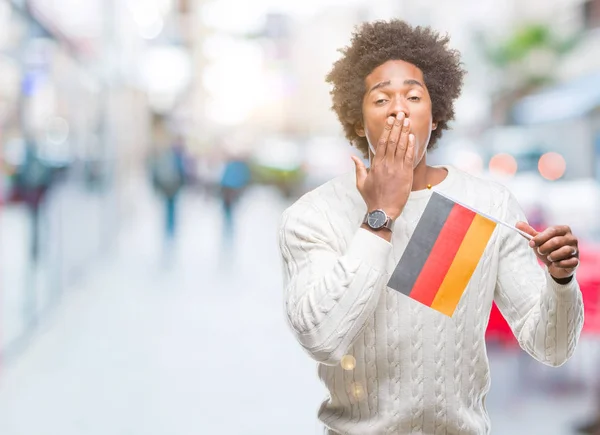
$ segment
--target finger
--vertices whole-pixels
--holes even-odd
[[[532,242],[535,244],[530,246],[541,246],[549,240],[554,237],[563,236],[571,233],[569,226],[552,226],[539,233],[533,238]]]
[[[577,249],[572,246],[563,246],[553,251],[549,254],[547,256],[548,261],[556,263],[565,260],[571,259],[577,255]]]
[[[405,117],[403,112],[400,112],[397,117],[395,117],[393,126],[391,131],[387,142],[386,155],[389,159],[393,159],[396,155],[396,151],[401,134],[402,130],[402,127]]]
[[[354,156],[350,156],[353,161],[355,165],[356,175],[356,185],[359,191],[362,191],[362,188],[364,184],[364,182],[367,176],[367,171],[365,166],[361,160]]]
[[[580,262],[580,260],[576,257],[572,257],[572,258],[552,263],[553,266],[558,268],[563,269],[568,272],[572,272],[579,266]]]
[[[403,124],[399,142],[396,152],[396,156],[402,159],[404,158],[408,147],[408,139],[410,128],[410,119],[405,117]]]
[[[376,151],[374,162],[381,162],[384,158],[386,154],[387,145],[389,137],[395,121],[395,117],[388,117],[384,126],[384,129],[378,141]]]
[[[535,237],[538,233],[535,229],[525,222],[520,221],[516,223],[515,227],[520,230],[530,235]]]
[[[404,161],[407,167],[412,168],[414,168],[415,145],[415,138],[414,134],[409,134],[408,137],[408,143],[405,155],[404,156]]]
[[[568,247],[568,250],[572,251],[576,245],[576,241],[573,237],[569,236],[556,236],[541,245],[537,247],[537,252],[543,256],[547,256],[556,251],[564,247]]]

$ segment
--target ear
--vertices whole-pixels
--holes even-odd
[[[357,122],[355,125],[355,130],[356,134],[360,137],[364,137],[366,136],[364,127],[362,123],[361,122]]]
[[[437,122],[433,122],[432,125],[432,131],[437,129]]]

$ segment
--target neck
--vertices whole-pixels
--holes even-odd
[[[428,185],[435,186],[445,179],[447,172],[444,168],[435,168],[427,165],[426,160],[426,154],[415,168],[413,174],[413,180],[412,191],[417,191],[426,189]]]

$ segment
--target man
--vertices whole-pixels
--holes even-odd
[[[319,376],[331,393],[318,412],[328,434],[489,434],[490,424],[484,405],[490,382],[484,335],[493,300],[497,303],[524,350],[545,365],[560,366],[573,354],[584,321],[581,294],[574,276],[578,261],[577,240],[568,226],[553,226],[539,233],[524,222],[525,218],[513,196],[501,185],[475,178],[450,166],[427,167],[427,150],[433,147],[454,116],[454,102],[460,93],[463,75],[458,52],[447,48],[448,39],[427,28],[414,28],[399,20],[361,25],[326,79],[332,84],[333,108],[342,123],[347,139],[372,160],[369,170],[355,157],[356,172],[343,175],[306,194],[284,212],[279,236],[286,277],[285,301],[288,320],[298,341],[319,365]],[[515,230],[499,226],[494,231],[452,317],[448,317],[386,286],[433,192],[427,186],[480,211],[503,220],[534,236],[530,243]],[[373,220],[379,209],[385,213],[383,221]]]

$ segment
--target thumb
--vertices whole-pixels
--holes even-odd
[[[518,229],[530,235],[535,237],[538,233],[535,229],[525,222],[517,222],[515,226]]]
[[[367,176],[367,171],[365,166],[362,161],[355,156],[351,156],[351,158],[355,164],[356,172],[356,181],[358,189],[362,188],[364,181]]]

